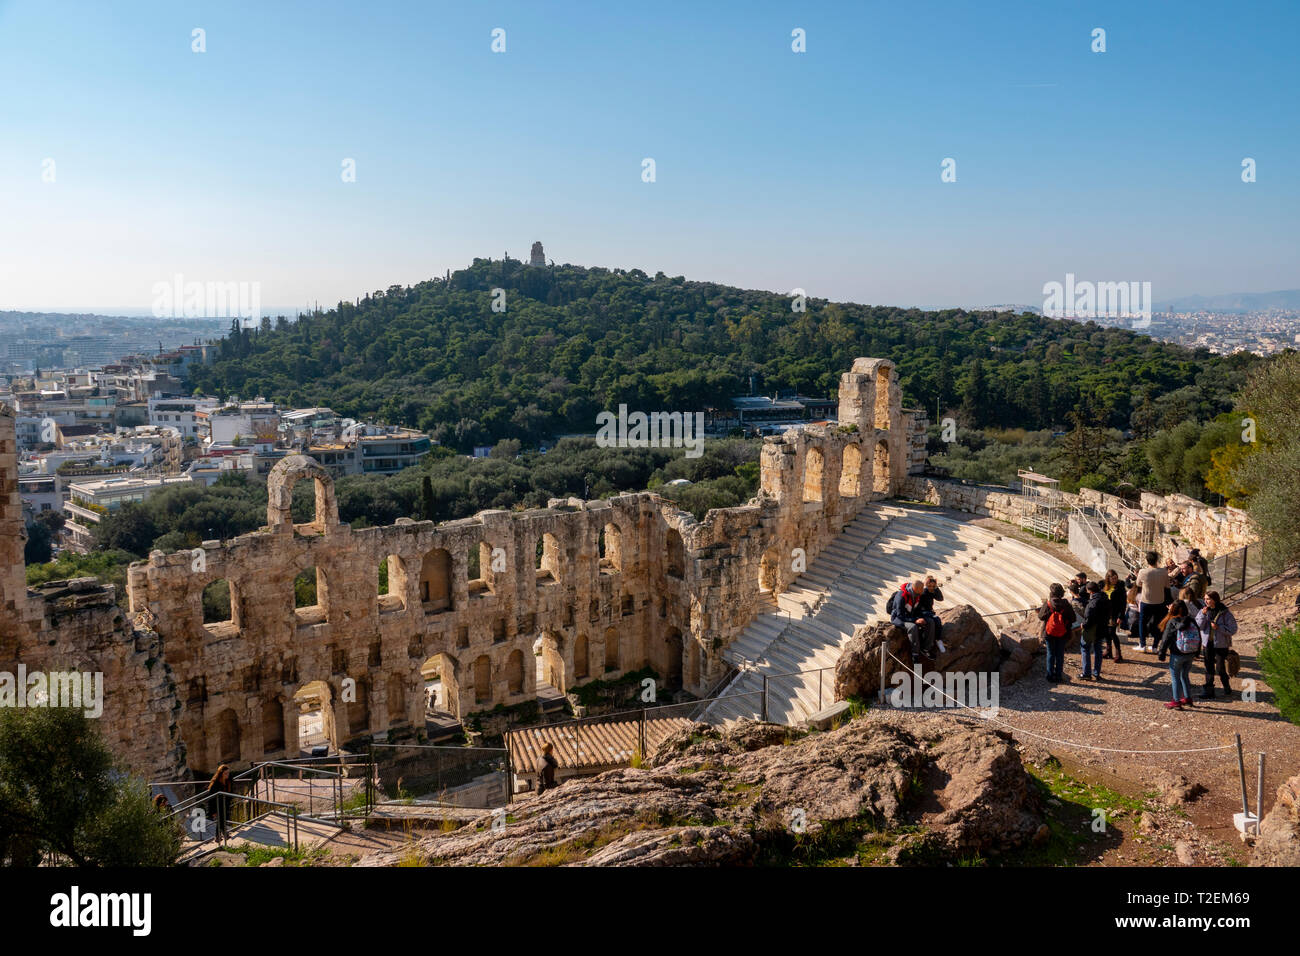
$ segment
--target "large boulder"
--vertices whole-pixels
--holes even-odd
[[[358,865],[396,865],[411,862],[458,865],[737,865],[789,862],[817,849],[821,832],[850,853],[867,844],[888,846],[888,860],[900,863],[937,863],[997,854],[1028,845],[1045,822],[1041,796],[1023,766],[1010,735],[945,714],[870,712],[833,731],[812,734],[744,721],[718,728],[698,724],[658,749],[647,765],[569,780],[543,795],[518,798],[505,814],[486,814],[461,828],[367,856]]]
[[[939,612],[939,619],[942,625],[940,640],[945,646],[945,651],[936,657],[935,668],[942,671],[983,672],[993,672],[999,669],[1001,648],[998,639],[982,616],[971,605],[956,605]]]
[[[1029,671],[1033,663],[1034,655],[1042,649],[1042,640],[1036,636],[1014,629],[1007,629],[1000,632],[998,636],[1001,660],[999,668],[999,678],[1000,686],[1009,686],[1022,677]]]
[[[834,700],[845,700],[852,697],[872,697],[880,690],[881,650],[883,646],[887,655],[887,674],[906,667],[898,661],[911,662],[910,647],[905,631],[887,622],[859,626],[842,652],[835,669]]]
[[[912,661],[909,642],[904,631],[886,621],[859,627],[842,652],[835,668],[835,700],[874,696],[880,687],[880,650],[883,645],[892,657],[888,660],[887,675],[906,668]],[[1002,659],[1002,646],[984,619],[969,605],[955,605],[939,613],[942,626],[940,638],[946,649],[936,657],[933,669],[946,672],[988,673],[999,672]]]
[[[1278,788],[1276,801],[1272,809],[1263,819],[1251,865],[1275,867],[1300,867],[1300,774],[1290,778]]]

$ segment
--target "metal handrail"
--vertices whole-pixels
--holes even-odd
[[[215,791],[203,795],[201,799],[175,808],[169,816],[174,819],[191,811],[201,803],[212,798],[228,797],[240,801],[246,806],[251,805],[255,808],[259,805],[272,808],[263,812],[253,814],[249,818],[230,827],[230,832],[253,823],[265,816],[278,812],[285,816],[289,824],[289,830],[292,835],[294,852],[297,853],[300,845],[298,820],[300,815],[296,807],[262,798],[222,791]]]

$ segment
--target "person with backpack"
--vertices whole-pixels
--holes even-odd
[[[1169,668],[1171,680],[1171,700],[1166,704],[1166,708],[1180,710],[1193,704],[1190,694],[1189,674],[1192,663],[1200,653],[1202,644],[1201,632],[1195,620],[1188,615],[1185,603],[1176,599],[1169,608],[1170,612],[1158,650],[1158,659],[1163,662],[1167,653],[1169,657]]]
[[[1059,583],[1053,583],[1050,588],[1048,600],[1038,611],[1038,617],[1043,623],[1043,635],[1047,652],[1046,657],[1047,677],[1048,683],[1057,683],[1064,680],[1064,659],[1066,643],[1075,622],[1075,613],[1069,602],[1064,598],[1065,590]]]
[[[1083,612],[1080,642],[1081,664],[1081,680],[1100,680],[1103,643],[1105,642],[1110,620],[1109,600],[1101,593],[1101,585],[1093,580],[1086,585],[1088,600]]]
[[[909,640],[914,661],[923,657],[933,660],[934,625],[937,619],[927,618],[921,610],[921,595],[925,587],[918,581],[911,584],[903,583],[898,591],[891,596],[887,604],[887,609],[892,623],[906,632]]]
[[[1148,551],[1145,557],[1147,566],[1138,573],[1137,584],[1140,590],[1138,624],[1138,638],[1139,648],[1142,652],[1154,652],[1160,639],[1155,625],[1167,603],[1166,592],[1169,581],[1169,573],[1158,565],[1159,555],[1154,551]],[[1152,643],[1149,651],[1147,644],[1148,637]]]
[[[1205,647],[1205,684],[1201,699],[1215,700],[1214,681],[1216,666],[1221,680],[1225,699],[1231,699],[1232,692],[1226,660],[1231,652],[1232,638],[1237,630],[1237,622],[1216,591],[1209,591],[1206,595],[1206,603],[1196,619]]]

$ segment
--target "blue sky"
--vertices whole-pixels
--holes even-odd
[[[1300,287],[1300,124],[1300,3],[1070,2],[647,3],[173,2],[0,0],[0,309],[147,310],[156,281],[260,282],[264,308],[326,303],[461,268],[476,256],[525,256],[535,238],[557,262],[622,267],[870,303],[936,305],[1041,304],[1043,283],[1064,278],[1152,281],[1154,298]],[[1242,158],[1256,159],[1258,182],[1241,182]],[[940,161],[956,159],[957,182],[940,182]],[[190,52],[193,28],[206,30],[207,53]],[[791,52],[791,30],[806,30],[807,53]],[[642,158],[655,159],[657,182],[641,181]],[[490,51],[495,27],[506,29],[506,53]],[[1106,29],[1106,53],[1090,51],[1095,27]],[[341,181],[343,159],[356,160],[356,183]],[[54,159],[55,182],[42,182],[44,160]]]

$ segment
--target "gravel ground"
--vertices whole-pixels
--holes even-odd
[[[1002,691],[998,719],[1006,723],[1029,756],[1049,752],[1079,777],[1134,796],[1152,792],[1172,773],[1205,788],[1206,793],[1184,804],[1185,820],[1147,820],[1149,831],[1183,828],[1177,837],[1192,849],[1178,861],[1211,864],[1225,862],[1223,850],[1236,859],[1246,855],[1231,819],[1241,808],[1241,788],[1234,734],[1240,734],[1246,758],[1246,778],[1251,810],[1255,807],[1258,752],[1265,752],[1264,813],[1272,806],[1277,786],[1300,771],[1300,728],[1281,718],[1256,663],[1256,648],[1264,628],[1296,620],[1294,602],[1300,583],[1293,578],[1232,607],[1241,627],[1233,645],[1241,656],[1241,672],[1233,681],[1233,700],[1197,701],[1193,708],[1173,712],[1163,706],[1170,697],[1168,669],[1152,654],[1141,654],[1129,641],[1122,663],[1104,660],[1100,683],[1079,679],[1079,654],[1066,655],[1067,684],[1049,685],[1045,680],[1041,654],[1028,675]],[[1204,668],[1198,661],[1191,673],[1194,697],[1203,687]],[[1243,681],[1256,681],[1255,701],[1240,700]],[[1186,753],[1152,753],[1222,746],[1231,749]],[[1128,859],[1133,863],[1151,863],[1151,859]]]

